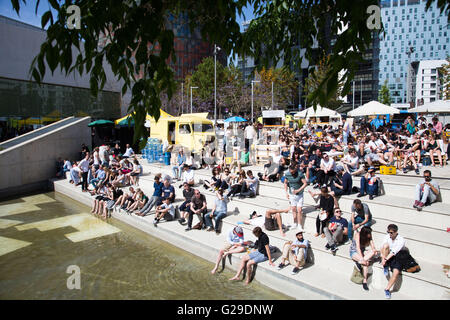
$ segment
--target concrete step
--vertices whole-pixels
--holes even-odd
[[[426,244],[418,240],[411,240],[406,243],[412,254],[422,266],[422,271],[417,274],[411,274],[405,273],[402,280],[402,291],[413,289],[420,285],[425,298],[431,295],[437,298],[442,297],[448,288],[448,280],[443,273],[440,264],[442,260],[445,263],[450,260],[448,246],[447,248],[437,245]],[[349,244],[340,247],[337,255],[333,261],[328,261],[331,254],[324,249],[326,243],[325,239],[319,238],[315,238],[311,235],[315,233],[315,222],[316,212],[309,211],[306,216],[304,228],[309,236],[314,250],[318,253],[323,260],[316,260],[318,264],[326,266],[332,266],[344,275],[350,270],[353,263],[348,255],[349,249]],[[265,210],[275,206],[268,206],[266,198],[258,197],[254,199],[233,200],[229,205],[229,214],[223,221],[225,225],[235,225],[240,221],[248,219],[248,214],[254,210],[263,215]],[[374,266],[374,279],[378,279],[378,287],[381,288],[387,281],[379,276],[384,277],[381,267]],[[283,239],[278,231],[267,232],[270,236],[283,241],[294,238],[295,232],[294,230],[287,233],[288,237]],[[382,232],[374,232],[374,242],[380,245],[385,235],[385,228]],[[202,190],[206,197],[208,203],[214,202],[214,196],[212,192]],[[286,223],[292,223],[293,219],[291,214],[284,214],[283,218]],[[254,226],[245,226],[251,232]],[[233,210],[236,206],[240,213]],[[337,260],[337,257],[344,259],[343,261]],[[443,236],[448,236],[441,234],[441,241]],[[256,201],[257,199],[257,203],[249,203]],[[280,207],[287,207],[287,201],[286,205]],[[437,258],[439,261],[432,260]],[[438,291],[435,286],[440,288]],[[312,217],[309,213],[313,213]]]
[[[385,193],[390,196],[407,197],[412,199],[415,193],[415,187],[422,179],[422,174],[419,176],[400,173],[396,175],[379,175],[383,182]],[[450,178],[435,178],[440,187],[441,197],[441,202],[450,204]],[[171,175],[171,167],[160,164],[148,164],[144,159],[143,163],[143,167],[151,172],[157,172],[154,170],[163,170]],[[203,169],[195,170],[196,177],[209,180],[211,176],[211,170]],[[244,168],[252,170],[255,175],[259,172],[262,172],[261,167],[252,166]],[[261,185],[265,185],[269,186],[276,185],[283,185],[279,182],[269,183],[271,182],[260,181]],[[353,185],[359,187],[360,187],[360,177],[353,177]],[[446,169],[438,168],[444,170]]]
[[[265,262],[258,265],[255,278],[263,284],[298,299],[371,299],[384,299],[383,289],[377,289],[369,281],[370,291],[364,291],[361,287],[349,281],[352,268],[348,269],[345,276],[318,263],[302,269],[297,275],[291,275],[289,267],[279,271]],[[151,223],[153,216],[141,217],[113,211],[112,216],[137,228],[212,262],[216,260],[219,249],[223,244],[225,237],[225,231],[220,235],[210,232],[195,230],[184,232],[185,227],[175,222],[161,222],[156,229]],[[65,180],[53,181],[55,191],[63,193],[72,198],[90,206],[94,198],[69,184]],[[242,254],[235,254],[232,258],[232,264],[226,263],[228,269],[237,270]],[[413,295],[405,295],[403,291],[394,293],[392,299],[396,300],[411,299],[419,299]],[[282,241],[270,236],[273,245],[280,246]],[[256,240],[249,230],[245,234],[247,240]],[[275,260],[276,264],[280,260]]]

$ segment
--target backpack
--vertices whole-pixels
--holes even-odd
[[[355,266],[354,266],[352,274],[350,280],[356,284],[362,284],[364,278],[360,270]]]
[[[306,261],[304,261],[308,264],[314,264],[315,259],[314,254],[312,250],[312,248],[309,242],[308,245],[307,250],[307,254]]]

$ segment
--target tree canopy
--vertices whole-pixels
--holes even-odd
[[[380,90],[379,93],[379,102],[386,105],[390,105],[392,101],[391,99],[390,92],[388,86],[388,82],[386,79],[383,85],[382,85]]]
[[[159,119],[160,95],[165,91],[169,98],[173,95],[175,87],[174,74],[167,61],[175,61],[174,34],[167,16],[185,14],[188,18],[190,30],[199,30],[203,39],[220,46],[226,54],[236,54],[260,58],[262,67],[282,58],[285,65],[299,66],[303,57],[313,62],[315,47],[330,48],[330,40],[323,31],[327,25],[336,39],[330,53],[330,68],[322,83],[312,95],[314,101],[316,97],[322,105],[334,94],[338,86],[338,73],[345,68],[343,94],[348,93],[358,62],[371,43],[374,33],[366,25],[370,15],[366,9],[371,5],[378,5],[379,0],[361,0],[355,1],[341,0],[319,1],[279,0],[198,0],[194,1],[176,0],[142,0],[138,1],[88,0],[59,1],[47,0],[57,14],[56,18],[50,10],[42,14],[42,27],[47,27],[47,38],[33,62],[30,71],[32,77],[39,83],[46,73],[45,60],[52,73],[58,66],[67,73],[74,71],[90,74],[91,91],[95,96],[107,80],[102,67],[105,60],[111,66],[112,71],[123,83],[122,92],[131,91],[132,95],[130,110],[135,110],[135,138],[144,137],[149,134],[144,129],[145,116],[147,112]],[[246,32],[242,34],[236,19],[247,5],[253,5],[255,17]],[[80,8],[80,29],[69,29],[66,24],[71,14],[67,12],[68,6],[73,4]],[[444,0],[427,0],[427,7],[436,1],[441,11],[445,11],[450,16],[450,8]],[[11,0],[14,9],[19,13],[21,5],[26,0]],[[73,59],[71,54],[74,46],[78,51]],[[301,55],[300,48],[305,48],[305,55]],[[37,0],[36,11],[41,2]],[[321,89],[326,82],[326,90]]]

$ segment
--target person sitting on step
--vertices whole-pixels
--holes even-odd
[[[426,204],[430,204],[436,201],[438,196],[440,192],[439,186],[437,182],[431,178],[431,170],[425,170],[423,174],[424,179],[419,182],[416,186],[415,195],[415,201],[413,207],[420,211],[421,211]]]
[[[304,239],[303,234],[304,233],[303,229],[298,229],[296,235],[296,239],[294,242],[290,241],[285,242],[283,246],[281,260],[280,264],[278,266],[278,270],[280,270],[286,266],[286,261],[294,267],[291,273],[293,275],[298,273],[301,267],[305,266],[307,256],[307,252],[309,244],[308,240]]]

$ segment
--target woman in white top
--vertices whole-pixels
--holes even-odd
[[[330,178],[335,176],[335,172],[336,166],[335,161],[325,153],[322,158],[320,164],[320,169],[317,173],[317,181],[319,185],[328,185]]]
[[[343,165],[345,170],[352,175],[358,175],[365,171],[364,170],[363,166],[359,164],[359,157],[358,157],[355,149],[351,149],[349,152],[342,160]]]

